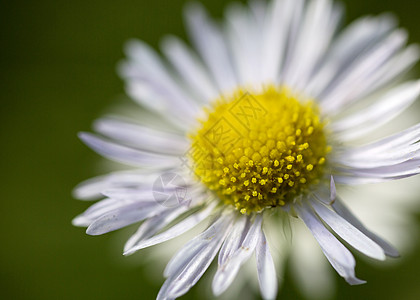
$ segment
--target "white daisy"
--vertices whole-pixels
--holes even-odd
[[[342,13],[341,7],[328,0],[281,0],[268,3],[252,0],[247,7],[237,4],[230,6],[226,12],[226,20],[221,26],[210,20],[201,5],[193,4],[186,8],[187,29],[197,53],[175,37],[167,37],[162,44],[164,60],[142,41],[130,41],[126,47],[128,60],[121,64],[120,71],[127,84],[127,93],[143,107],[160,117],[159,125],[139,124],[116,118],[103,118],[94,123],[97,134],[81,133],[80,138],[100,155],[133,168],[89,180],[76,188],[75,194],[80,199],[93,200],[106,196],[73,220],[75,225],[88,227],[87,234],[99,235],[142,221],[136,233],[127,241],[124,251],[126,255],[180,236],[210,217],[210,226],[179,250],[163,271],[166,278],[157,299],[174,299],[184,294],[200,279],[217,255],[217,271],[212,280],[212,292],[218,297],[230,286],[243,264],[255,253],[259,286],[263,299],[274,299],[277,293],[279,268],[290,246],[283,236],[283,231],[292,230],[292,262],[300,259],[298,275],[307,282],[306,270],[319,269],[318,257],[300,224],[305,224],[334,269],[351,285],[365,282],[355,277],[355,260],[347,246],[377,260],[398,256],[397,250],[362,224],[337,194],[335,184],[350,185],[381,182],[404,178],[420,173],[420,124],[373,142],[370,133],[392,120],[413,103],[420,93],[420,81],[401,82],[401,78],[418,60],[419,52],[416,46],[405,46],[407,33],[397,28],[389,15],[361,18],[339,33],[338,28]],[[370,142],[361,145],[354,142],[361,138]]]

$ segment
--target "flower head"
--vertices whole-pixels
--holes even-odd
[[[381,182],[408,177],[420,173],[420,124],[376,141],[358,145],[354,141],[359,138],[368,138],[372,131],[390,121],[413,103],[420,93],[420,83],[416,81],[398,83],[402,75],[418,60],[419,52],[415,46],[405,47],[406,33],[396,28],[388,15],[357,20],[341,32],[337,31],[342,9],[328,0],[279,0],[266,4],[261,1],[251,1],[248,7],[232,6],[227,12],[226,27],[222,29],[208,18],[202,7],[197,4],[189,6],[186,11],[189,31],[197,54],[175,37],[168,38],[163,42],[164,61],[143,42],[132,41],[127,44],[127,61],[121,64],[120,71],[127,84],[127,93],[143,107],[160,117],[167,129],[113,118],[100,119],[95,125],[98,135],[83,133],[79,136],[86,144],[107,158],[134,168],[87,181],[76,189],[76,195],[84,200],[105,197],[73,220],[75,225],[88,227],[87,234],[98,235],[140,222],[140,227],[124,246],[126,255],[180,236],[206,219],[211,219],[208,227],[180,249],[163,271],[166,278],[157,299],[173,299],[183,295],[200,279],[217,255],[218,268],[212,283],[213,293],[218,296],[228,289],[244,263],[255,253],[259,286],[264,299],[276,298],[279,249],[287,249],[286,242],[270,241],[265,235],[270,231],[280,235],[287,221],[306,225],[332,267],[351,285],[365,282],[355,276],[355,260],[348,248],[355,249],[367,256],[378,260],[398,256],[397,250],[362,224],[337,194],[335,183],[346,185]],[[294,226],[299,252],[306,256],[312,256],[299,241],[300,227]],[[275,244],[276,251],[270,251],[269,244]],[[345,241],[345,246],[336,236]]]

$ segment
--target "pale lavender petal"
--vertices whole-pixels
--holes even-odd
[[[230,21],[226,23],[226,28],[227,42],[232,54],[231,56],[233,61],[238,80],[240,85],[251,84],[255,85],[260,83],[260,65],[261,35],[261,29],[247,8],[242,4],[233,2],[225,9],[226,19]]]
[[[364,85],[359,88],[352,98],[362,99],[382,89],[386,90],[388,85],[389,86],[395,83],[417,63],[420,55],[420,50],[418,45],[410,45],[396,54],[376,69],[375,72],[365,77]]]
[[[142,173],[137,171],[124,171],[122,172],[116,172],[105,175],[100,176],[89,179],[77,185],[73,191],[74,197],[83,200],[95,200],[103,196],[102,192],[106,190],[111,190],[117,188],[121,188],[138,187],[146,185],[150,185],[155,181],[159,174]]]
[[[312,198],[311,204],[315,211],[322,220],[334,231],[344,240],[353,247],[359,251],[367,256],[380,260],[385,260],[385,255],[383,249],[377,244],[352,225],[339,215],[326,207],[326,206],[317,201]]]
[[[321,97],[322,101],[321,104],[323,112],[327,114],[333,114],[341,111],[343,107],[350,104],[359,99],[357,93],[353,87],[356,85],[363,85],[365,80],[380,66],[396,53],[405,44],[407,37],[407,33],[402,30],[396,30],[391,34],[382,42],[377,44],[371,51],[357,59],[341,78],[337,79],[331,89]]]
[[[337,171],[341,173],[346,173],[350,176],[358,177],[371,178],[384,179],[382,180],[393,179],[398,179],[412,176],[420,173],[420,158],[413,158],[413,159],[405,161],[401,163],[387,166],[388,165],[371,168],[337,168]]]
[[[379,154],[385,150],[391,150],[397,148],[404,148],[408,145],[418,142],[420,139],[420,123],[409,128],[392,135],[369,144],[365,145],[355,148],[350,149],[348,155],[358,155],[360,159],[365,153],[370,154]]]
[[[154,200],[153,194],[152,193],[151,186],[143,188],[116,188],[104,190],[102,193],[105,196],[109,198],[120,200],[135,201]],[[173,192],[170,190],[168,190],[168,192]]]
[[[258,277],[260,289],[263,299],[275,299],[277,295],[278,287],[278,281],[274,264],[268,245],[265,235],[262,231],[255,251],[256,255],[257,267],[258,273]]]
[[[334,180],[338,183],[346,185],[360,185],[364,184],[381,183],[393,180],[401,179],[406,178],[411,176],[391,177],[386,178],[374,177],[362,177],[355,175],[336,175]]]
[[[165,38],[162,43],[162,50],[166,56],[178,72],[184,79],[184,80],[195,93],[199,96],[198,101],[207,102],[216,98],[219,93],[213,82],[209,76],[208,71],[202,64],[202,63],[190,49],[178,38],[174,36],[170,36]]]
[[[336,80],[343,76],[348,70],[357,60],[368,52],[373,46],[379,44],[390,31],[394,27],[396,22],[393,17],[387,14],[376,17],[366,17],[358,19],[345,28],[334,41],[329,50],[325,55],[325,61],[314,74],[306,88],[306,92],[318,99],[322,99],[321,95],[326,93],[334,87]]]
[[[415,64],[419,58],[420,51],[418,45],[410,45],[399,52],[379,66],[371,73],[364,76],[362,84],[358,83],[358,89],[353,91],[347,101],[348,105],[350,105],[369,96],[374,95],[375,92],[380,92],[381,89],[386,90],[388,86],[398,82],[402,75],[410,70]]]
[[[420,150],[420,145],[418,142],[420,139],[420,124],[416,124],[416,125],[403,131],[397,133],[369,144],[353,148],[350,148],[335,154],[333,159],[340,164],[351,167],[368,168],[384,166],[397,164],[416,157]]]
[[[409,160],[415,158],[419,155],[420,151],[420,143],[409,145],[404,146],[406,147],[401,147],[388,150],[384,149],[378,153],[369,153],[367,152],[364,154],[359,153],[352,155],[350,150],[345,153],[341,153],[336,155],[333,159],[336,162],[343,165],[354,168],[373,168],[385,166],[395,165]]]
[[[387,256],[394,257],[399,257],[399,253],[394,247],[384,240],[372,232],[367,229],[353,214],[344,204],[339,198],[332,205],[333,209],[342,217],[345,219],[355,227],[357,228],[367,236],[374,241],[380,246],[381,246]]]
[[[270,82],[277,82],[285,59],[287,47],[288,30],[292,25],[292,18],[294,15],[293,11],[302,7],[301,0],[296,1],[292,0],[286,0],[284,1],[272,1],[268,4],[267,15],[265,19],[264,29],[261,33],[263,38],[261,49],[262,52],[261,57],[262,63],[261,61],[262,80]]]
[[[143,107],[154,112],[159,115],[175,127],[173,128],[184,133],[188,131],[194,124],[194,118],[191,114],[187,115],[182,109],[181,107],[168,107],[167,103],[169,95],[166,95],[164,90],[161,90],[159,86],[152,85],[149,83],[131,80],[127,82],[125,88],[126,93],[135,101],[139,103]],[[133,68],[135,67],[129,64],[126,68]]]
[[[333,203],[335,200],[337,195],[336,188],[333,176],[331,176],[330,183],[330,203]]]
[[[89,226],[92,222],[101,216],[108,212],[116,209],[124,205],[129,204],[126,202],[122,202],[118,200],[114,199],[104,199],[92,205],[84,212],[76,217],[72,220],[72,224],[76,226],[85,227]]]
[[[348,141],[363,136],[393,119],[406,109],[416,100],[420,93],[420,81],[413,81],[402,84],[391,90],[382,98],[367,108],[345,118],[342,118],[332,124],[332,129],[338,134],[338,138],[343,141]]]
[[[215,257],[230,227],[232,215],[225,215],[217,218],[215,222],[206,230],[183,247],[171,260],[165,270],[165,275],[169,276],[163,285],[156,299],[169,299],[176,298],[184,294],[199,280]]]
[[[201,4],[197,3],[192,3],[186,7],[185,16],[187,23],[187,28],[193,42],[202,58],[212,74],[214,79],[217,83],[220,90],[224,92],[233,90],[238,85],[229,54],[223,35],[219,28],[210,20]]]
[[[116,230],[143,220],[147,218],[160,213],[164,208],[154,201],[146,202],[133,203],[109,212],[103,215],[97,219],[92,223],[88,226],[86,233],[90,235],[100,235],[112,231]]]
[[[200,202],[195,199],[191,199],[191,197],[198,197],[202,195],[202,191],[201,187],[195,183],[186,183],[188,182],[180,183],[177,182],[173,184],[170,183],[166,185],[164,191],[158,190],[154,190],[152,184],[144,187],[134,188],[127,187],[113,188],[102,191],[102,194],[110,198],[116,199],[137,201],[138,200],[149,199],[153,199],[163,204],[168,197],[168,195],[176,195],[180,189],[186,189],[185,195],[186,196],[182,195],[177,198],[172,200],[167,203],[169,205],[174,202],[182,200],[182,204],[187,204],[187,201]],[[156,176],[156,180],[162,180],[161,176]]]
[[[311,209],[308,205],[304,204],[294,206],[299,216],[304,222],[311,232],[314,237],[318,242],[327,259],[340,275],[350,284],[361,284],[365,282],[355,277],[355,261],[352,255],[340,242],[334,235],[329,232]]]
[[[262,218],[261,214],[258,214],[250,227],[246,229],[247,231],[243,241],[240,246],[226,261],[223,265],[220,265],[214,277],[212,285],[213,292],[215,296],[218,296],[224,292],[230,285],[233,281],[237,274],[241,266],[252,254],[256,246],[258,241],[261,234],[261,226]]]
[[[176,80],[176,77],[172,76],[170,72],[159,56],[150,46],[143,42],[138,40],[129,40],[126,45],[126,51],[131,60],[127,62],[128,68],[121,68],[121,75],[129,82],[140,82],[144,83],[163,96],[162,100],[168,111],[170,113],[175,109],[184,112],[184,118],[187,117],[193,119],[199,108],[195,101],[194,101]]]
[[[166,241],[174,238],[186,232],[197,225],[206,218],[212,213],[215,206],[214,204],[209,204],[204,210],[197,212],[181,221],[167,230],[163,232],[148,239],[141,241],[133,247],[125,251],[123,255],[128,255],[133,253],[141,249],[162,243]]]
[[[103,156],[109,159],[117,162],[134,166],[145,167],[152,167],[158,169],[164,169],[173,167],[179,165],[179,160],[178,158],[146,152],[117,144],[89,133],[80,133],[79,138],[92,149]]]
[[[104,199],[92,205],[84,212],[78,216],[72,221],[75,226],[87,227],[94,221],[100,217],[110,212],[134,203],[140,203],[145,202],[151,203],[155,202],[153,198],[149,195],[147,195],[143,198],[137,199]]]
[[[173,155],[182,155],[189,147],[187,139],[185,136],[178,135],[152,129],[151,128],[121,120],[108,118],[103,118],[95,121],[94,127],[97,132],[107,137],[126,144],[127,146],[131,146],[138,149],[148,151]]]
[[[298,39],[299,33],[302,23],[302,19],[304,15],[305,11],[305,4],[306,4],[304,0],[291,0],[291,11],[285,12],[286,14],[291,15],[286,17],[287,19],[288,27],[285,28],[287,36],[287,40],[282,45],[285,49],[284,57],[279,76],[280,82],[283,82],[283,78],[287,75],[287,71],[292,60],[291,59],[294,55],[294,51],[296,47]],[[279,3],[280,7],[283,3]]]
[[[341,10],[334,6],[332,2],[322,0],[320,1],[312,1],[306,3],[305,14],[302,19],[296,40],[296,44],[287,60],[289,60],[283,78],[287,85],[295,88],[301,90],[306,86],[308,81],[311,77],[314,69],[327,50],[329,46],[341,17]],[[311,51],[307,51],[310,47]],[[322,35],[317,33],[322,32]]]
[[[141,242],[153,236],[167,225],[178,217],[183,213],[189,209],[187,206],[181,206],[174,209],[168,209],[160,214],[148,219],[144,222],[142,224],[138,229],[129,239],[126,243],[124,247],[124,252],[128,251],[137,245]]]
[[[164,277],[170,277],[178,272],[190,262],[189,255],[186,253],[193,253],[192,256],[193,256],[197,253],[194,249],[203,247],[205,248],[214,239],[218,237],[218,232],[232,220],[232,215],[220,215],[220,214],[213,217],[213,219],[207,229],[190,241],[180,250],[175,254],[167,265],[164,272]]]
[[[246,233],[249,228],[250,224],[249,219],[245,216],[239,216],[233,225],[233,228],[224,242],[218,256],[218,264],[223,265],[234,253],[238,249],[244,238],[244,232]]]

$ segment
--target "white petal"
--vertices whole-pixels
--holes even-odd
[[[208,68],[211,72],[215,81],[217,82],[219,89],[223,92],[232,90],[237,87],[238,83],[236,79],[223,35],[219,28],[214,24],[209,19],[202,5],[198,3],[192,3],[186,7],[185,16],[188,25],[187,28],[192,40]]]
[[[290,59],[284,75],[283,80],[290,86],[300,89],[304,88],[311,77],[312,72],[315,66],[323,55],[328,47],[335,32],[341,15],[341,10],[334,9],[331,1],[327,0],[321,0],[308,2],[306,8],[297,37],[296,46],[292,49]],[[311,51],[307,51],[310,47]]]
[[[199,100],[203,102],[207,102],[214,99],[218,96],[218,91],[213,82],[210,78],[208,72],[196,56],[181,40],[173,36],[171,36],[164,39],[162,43],[162,50],[184,80],[195,93],[199,96]]]
[[[358,89],[353,91],[346,101],[349,105],[357,101],[367,97],[382,89],[387,90],[387,85],[389,86],[394,82],[398,81],[403,75],[413,67],[418,60],[420,53],[418,45],[411,45],[397,53],[382,64],[377,67],[374,71],[363,78],[362,84],[358,83]]]
[[[248,2],[249,8],[255,18],[257,24],[261,27],[264,22],[264,21],[267,16],[267,14],[271,7],[267,5],[264,1],[255,1],[253,0]]]
[[[167,265],[164,272],[164,277],[170,277],[176,273],[186,265],[190,262],[190,256],[186,253],[194,253],[193,257],[196,252],[194,249],[203,247],[207,247],[207,246],[213,239],[217,239],[219,231],[231,221],[232,217],[225,215],[221,216],[214,216],[214,219],[208,228],[199,235],[185,245],[171,260]]]
[[[84,212],[76,217],[72,220],[72,224],[76,226],[85,227],[89,226],[92,222],[101,216],[110,211],[114,210],[130,203],[131,202],[125,202],[114,199],[104,199],[92,205]]]
[[[385,180],[390,179],[397,179],[409,177],[420,173],[420,158],[415,158],[393,165],[376,167],[372,168],[364,168],[336,169],[340,172],[347,172],[351,176],[355,176],[369,178],[376,178]]]
[[[290,268],[295,282],[299,282],[299,291],[308,298],[316,300],[331,299],[334,294],[335,286],[334,279],[335,275],[319,246],[319,245],[301,220],[293,218],[291,218],[294,233],[293,240],[290,251]]]
[[[359,284],[364,283],[364,281],[357,279],[354,274],[355,262],[354,258],[350,252],[328,231],[307,205],[302,204],[294,206],[297,211],[299,216],[304,222],[320,245],[323,252],[328,260],[337,272],[350,284]]]
[[[75,226],[87,227],[94,221],[100,217],[110,212],[124,207],[131,204],[136,203],[154,203],[155,201],[151,194],[145,194],[145,193],[139,197],[128,199],[129,198],[111,199],[106,199],[99,201],[91,206],[81,214],[72,221]]]
[[[420,53],[418,45],[411,45],[396,54],[376,69],[375,72],[365,78],[364,83],[357,92],[353,94],[353,98],[361,99],[369,95],[382,88],[386,89],[388,85],[392,84],[393,81],[397,81],[408,71],[415,65],[419,58]]]
[[[139,187],[143,185],[147,184],[151,185],[158,176],[158,174],[143,173],[136,171],[124,171],[122,172],[116,172],[105,175],[100,176],[89,179],[81,183],[76,186],[73,192],[74,197],[79,199],[86,200],[95,200],[103,196],[102,191],[109,190],[114,188],[135,187]]]
[[[105,157],[120,163],[136,166],[146,167],[161,168],[163,169],[173,167],[179,164],[179,159],[172,157],[143,151],[124,146],[111,142],[89,133],[79,133],[79,138],[87,145],[95,151]]]
[[[174,209],[169,209],[147,220],[141,224],[136,233],[133,234],[126,243],[124,247],[124,252],[125,252],[134,247],[142,241],[151,237],[154,235],[183,213],[188,209],[186,206],[181,206]]]
[[[245,216],[240,216],[233,225],[233,228],[224,242],[218,256],[218,265],[224,265],[227,260],[231,258],[234,253],[240,246],[244,238],[244,234],[249,228],[250,224],[249,219]]]
[[[415,81],[402,84],[388,92],[383,98],[364,110],[359,111],[348,117],[333,123],[331,128],[338,134],[338,138],[343,141],[351,140],[362,136],[381,126],[394,118],[407,108],[416,100],[420,93],[420,81]]]
[[[277,295],[278,287],[278,281],[274,264],[268,245],[266,238],[263,232],[261,232],[258,244],[255,251],[256,255],[257,266],[260,289],[263,299],[275,299]]]
[[[106,118],[95,120],[94,128],[97,132],[109,138],[125,143],[129,146],[132,146],[138,149],[160,153],[175,155],[183,155],[189,146],[189,144],[186,137],[156,130],[137,124],[126,122],[121,120]]]
[[[337,195],[336,190],[335,184],[333,176],[331,176],[330,183],[330,203],[334,203],[335,200]]]
[[[420,143],[416,143],[411,145],[407,145],[404,147],[400,147],[388,150],[384,150],[378,153],[371,153],[367,152],[363,154],[356,150],[353,154],[350,149],[344,153],[338,154],[332,159],[342,165],[347,167],[358,168],[372,168],[395,165],[412,159],[416,159],[420,152]]]
[[[383,249],[369,238],[352,225],[339,215],[329,209],[318,201],[312,199],[311,203],[316,212],[321,219],[334,231],[344,240],[356,249],[368,256],[380,260],[385,260],[385,255]]]
[[[140,241],[139,243],[124,252],[124,255],[128,255],[133,253],[141,249],[162,243],[166,241],[174,238],[186,232],[195,226],[209,216],[212,212],[215,206],[214,204],[209,204],[205,209],[190,216],[181,221],[167,230],[163,232],[148,239]]]
[[[178,107],[184,111],[184,115],[187,115],[193,118],[198,109],[198,107],[194,100],[183,90],[180,83],[175,81],[175,77],[171,74],[158,55],[152,48],[142,41],[134,40],[130,40],[126,45],[126,50],[127,54],[131,59],[130,64],[134,67],[126,71],[123,67],[121,74],[126,80],[133,81],[143,82],[147,84],[155,90],[164,95],[165,104],[168,108],[173,109]]]
[[[146,70],[153,74],[158,74],[160,75],[166,72],[165,71],[162,62],[155,50],[143,41],[135,39],[133,39],[126,42],[124,46],[124,50],[127,56],[134,62],[141,65],[142,69]],[[132,74],[126,74],[129,75],[134,75]]]
[[[355,227],[357,228],[367,236],[378,244],[384,250],[385,254],[391,257],[398,257],[399,255],[398,251],[394,247],[384,240],[366,228],[352,213],[344,204],[339,198],[332,205],[333,209],[342,217],[345,219]]]
[[[282,82],[284,77],[286,76],[289,65],[292,60],[291,59],[294,55],[294,51],[296,47],[299,35],[299,31],[302,24],[302,20],[304,15],[304,12],[306,1],[302,0],[291,0],[292,10],[289,14],[290,14],[290,19],[288,20],[287,35],[288,35],[287,40],[283,42],[283,47],[286,47],[286,51],[284,54],[284,58],[283,63],[280,69],[279,77]]]
[[[145,199],[152,200],[154,199],[151,187],[146,187],[148,188],[116,188],[104,190],[102,193],[105,196],[109,198],[120,200],[135,201],[140,201]]]
[[[99,235],[122,228],[137,222],[139,222],[147,218],[160,213],[163,209],[160,205],[153,201],[145,202],[133,203],[109,212],[103,215],[97,219],[92,223],[88,226],[86,233],[90,235]]]
[[[338,78],[331,89],[320,98],[322,100],[321,104],[323,112],[330,115],[338,112],[346,105],[358,99],[358,97],[353,95],[358,92],[352,87],[356,86],[363,85],[367,78],[402,47],[407,38],[406,32],[402,30],[398,30],[393,33],[383,42],[378,44],[370,51],[356,60],[345,74]]]
[[[173,204],[177,206],[178,203],[184,205],[191,205],[187,201],[192,201],[195,203],[200,203],[199,199],[192,200],[191,197],[197,198],[202,196],[202,187],[194,183],[178,182],[173,183],[173,176],[176,173],[165,173],[164,175],[156,176],[155,180],[161,182],[165,186],[164,190],[159,190],[154,188],[151,183],[149,186],[135,188],[127,187],[106,189],[101,193],[109,198],[136,201],[146,199],[153,199],[162,204],[167,204],[167,206],[171,206]],[[177,198],[167,202],[168,195],[173,195]],[[165,174],[170,174],[164,180]],[[185,194],[180,194],[181,189]],[[171,183],[167,180],[172,180]]]
[[[168,95],[163,94],[163,90],[144,82],[131,80],[126,82],[125,90],[128,95],[142,106],[158,114],[173,125],[177,129],[183,132],[187,132],[194,123],[194,119],[192,115],[186,115],[181,106],[169,107],[167,103],[168,99]],[[133,66],[125,66],[125,68],[133,68]]]
[[[358,19],[344,29],[335,40],[328,51],[325,56],[325,61],[314,75],[306,88],[306,92],[316,98],[321,99],[320,95],[325,92],[334,87],[335,79],[346,73],[349,67],[368,50],[381,41],[388,32],[395,26],[395,19],[389,15],[383,15],[374,18],[368,17]]]
[[[279,78],[281,67],[286,54],[287,46],[288,31],[291,25],[292,18],[294,14],[292,10],[301,8],[302,1],[298,0],[298,1],[289,0],[283,1],[276,0],[270,2],[268,5],[267,16],[265,19],[264,29],[261,34],[262,34],[263,40],[261,48],[262,53],[261,55],[262,63],[261,67],[262,75],[262,80],[266,82],[277,82]]]
[[[340,153],[336,153],[333,159],[342,165],[358,168],[368,168],[393,165],[415,158],[418,154],[420,149],[420,144],[416,142],[420,139],[420,123],[414,126],[398,133],[363,146],[348,149]]]
[[[163,285],[156,299],[174,299],[186,293],[201,277],[207,269],[217,253],[229,229],[231,221],[231,215],[220,217],[206,230],[183,247],[171,260],[165,270],[165,275],[170,276]]]
[[[334,178],[337,183],[347,185],[357,185],[368,184],[386,182],[391,180],[395,180],[395,178],[389,177],[389,178],[369,177],[363,177],[352,175],[336,175]]]
[[[259,84],[260,70],[259,57],[260,59],[260,44],[261,28],[258,27],[253,17],[245,7],[238,3],[232,3],[225,11],[226,15],[224,19],[228,20],[226,28],[228,46],[232,53],[231,57],[234,63],[235,70],[238,78],[238,82],[240,85],[253,84]]]
[[[383,151],[388,150],[403,148],[420,140],[420,123],[407,129],[387,137],[371,143],[351,150],[346,154],[360,158],[362,158],[362,155],[366,153],[369,154],[379,154]]]
[[[238,249],[228,258],[224,264],[219,267],[214,277],[212,285],[213,292],[215,296],[218,296],[224,292],[230,285],[233,281],[237,274],[242,264],[250,257],[254,250],[256,246],[260,236],[261,232],[261,227],[262,217],[260,213],[256,217],[254,221],[250,227],[246,229],[246,234],[243,241]]]

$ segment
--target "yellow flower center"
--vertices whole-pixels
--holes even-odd
[[[308,187],[318,182],[322,177],[327,154],[330,150],[324,131],[324,123],[320,119],[317,106],[311,101],[301,102],[286,89],[270,86],[263,91],[252,95],[239,88],[231,97],[218,99],[213,107],[207,111],[207,119],[201,121],[201,128],[190,136],[192,141],[192,149],[191,154],[194,172],[203,183],[220,198],[223,203],[232,205],[242,213],[258,212],[268,207],[282,206],[294,199],[299,195],[308,191]]]

